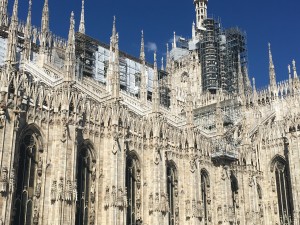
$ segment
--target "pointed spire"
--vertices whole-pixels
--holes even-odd
[[[161,63],[161,69],[163,72],[164,68],[164,58],[162,56]]]
[[[252,79],[253,87],[253,92],[256,92],[256,84],[254,76]]]
[[[31,29],[32,5],[32,0],[29,0],[29,5],[27,19],[25,28],[24,37],[24,49],[23,60],[28,61],[30,60],[31,50]]]
[[[147,102],[147,88],[146,75],[145,58],[145,54],[144,37],[144,33],[142,29],[141,34],[141,41],[140,58],[141,62],[142,60],[141,73],[140,91],[140,97],[142,104],[146,104]]]
[[[81,18],[80,22],[79,31],[80,33],[85,34],[85,7],[84,9],[85,4],[84,0],[82,0],[82,5],[81,14]]]
[[[192,27],[192,39],[194,40],[196,36],[196,30],[195,23],[193,20]]]
[[[113,19],[112,36],[114,42],[115,42],[116,34],[117,33],[116,28],[116,16],[114,16]]]
[[[143,63],[145,60],[145,52],[144,37],[144,33],[142,29],[141,34],[141,42],[140,55],[140,59]]]
[[[43,8],[42,17],[41,25],[41,29],[43,34],[47,33],[49,30],[49,11],[48,0],[45,0]]]
[[[112,94],[113,98],[117,100],[119,98],[120,86],[120,81],[119,64],[119,35],[118,32],[115,36],[115,43],[114,47],[115,55],[113,71],[112,88]]]
[[[294,59],[292,62],[294,74],[294,79],[298,78],[296,66],[296,62]]]
[[[8,0],[0,0],[0,25],[4,25],[7,26],[8,24],[8,15],[7,10],[8,4]]]
[[[166,55],[166,70],[169,74],[170,73],[171,65],[171,61],[169,49],[169,45],[167,42],[166,46],[167,50]]]
[[[156,52],[154,52],[154,66],[153,83],[152,100],[152,110],[154,113],[159,111],[159,104],[160,104],[159,100],[159,96],[158,79],[158,74],[157,65]]]
[[[275,94],[277,89],[276,81],[275,66],[274,66],[272,54],[271,49],[271,45],[270,43],[268,44],[269,48],[269,74],[270,84],[271,92]]]
[[[16,60],[17,60],[16,55],[17,48],[18,34],[18,0],[15,0],[13,8],[13,13],[10,24],[8,34],[8,41],[6,55],[6,60],[7,68],[11,67],[12,66],[17,63]]]
[[[174,34],[173,41],[173,49],[177,48],[176,39],[176,33],[174,30],[173,36]]]
[[[288,65],[288,70],[289,80],[293,79],[292,78],[291,71],[291,65]]]
[[[71,13],[70,22],[70,27],[69,31],[68,40],[67,46],[65,54],[65,71],[66,75],[65,80],[67,81],[71,81],[75,79],[75,59],[76,61],[75,52],[75,27],[74,12]]]

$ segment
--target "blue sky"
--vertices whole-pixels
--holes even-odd
[[[257,87],[262,87],[268,85],[268,48],[267,43],[271,42],[272,46],[273,56],[278,81],[287,79],[288,75],[287,70],[287,65],[294,59],[298,62],[299,72],[300,75],[300,0],[281,1],[277,0],[253,0],[249,1],[233,0],[209,0],[209,7],[208,14],[220,18],[225,29],[236,25],[247,32],[248,40],[249,72],[250,76],[256,78]],[[178,35],[185,37],[191,37],[191,26],[195,16],[193,0],[153,0],[149,1],[139,0],[86,0],[86,33],[90,36],[108,44],[111,31],[113,15],[117,16],[117,28],[120,38],[120,49],[135,56],[139,56],[140,42],[140,30],[144,30],[146,43],[155,43],[157,46],[158,55],[161,56],[165,53],[165,46],[175,30]],[[78,30],[80,16],[81,0],[49,0],[50,14],[50,29],[59,36],[67,37],[69,25],[69,19],[71,11],[75,11],[76,26]],[[43,0],[33,0],[33,24],[40,27]],[[19,16],[22,21],[26,19],[28,4],[28,0],[19,0]],[[151,62],[154,54],[150,51],[146,53],[147,60]],[[12,9],[13,0],[9,0],[9,13]]]

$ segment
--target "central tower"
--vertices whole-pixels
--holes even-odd
[[[196,13],[196,25],[199,30],[202,27],[203,23],[204,20],[207,19],[207,10],[208,0],[194,0],[194,2]]]

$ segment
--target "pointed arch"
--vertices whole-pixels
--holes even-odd
[[[18,141],[16,144],[16,159],[14,164],[18,166],[15,168],[16,174],[16,187],[15,192],[13,197],[14,201],[13,209],[18,216],[12,219],[11,224],[16,225],[28,225],[32,224],[34,204],[33,198],[39,198],[40,188],[36,188],[38,183],[39,183],[42,175],[42,166],[43,162],[42,158],[43,148],[43,142],[42,133],[39,128],[36,124],[30,124],[21,130]]]
[[[176,190],[178,190],[178,172],[177,167],[174,161],[172,160],[166,162],[166,170],[167,182],[166,180],[167,186],[167,193],[169,198],[168,199],[169,211],[168,213],[169,221],[168,225],[175,225],[177,220],[176,213],[175,215],[176,207],[177,195]]]
[[[291,180],[290,175],[288,162],[284,157],[280,155],[276,155],[272,160],[270,164],[270,169],[271,171],[274,175],[276,183],[276,188],[278,203],[279,214],[280,220],[280,224],[292,224],[293,218],[293,205]]]
[[[77,184],[77,188],[78,198],[76,206],[76,218],[75,225],[83,225],[94,224],[94,218],[89,216],[90,212],[96,207],[94,206],[95,200],[95,188],[96,174],[96,168],[95,166],[97,157],[95,152],[93,143],[89,139],[85,139],[78,145],[77,156],[77,168],[76,172]]]
[[[200,171],[201,184],[200,188],[201,192],[201,197],[203,208],[203,214],[204,224],[208,224],[208,206],[210,203],[210,180],[208,171],[204,168]]]
[[[142,219],[138,216],[140,215],[139,209],[140,211],[141,195],[140,197],[141,190],[140,192],[141,186],[141,162],[138,155],[136,151],[128,151],[126,157],[126,169],[125,182],[125,186],[127,190],[127,199],[128,203],[127,206],[127,210],[126,225],[135,225],[140,223]]]

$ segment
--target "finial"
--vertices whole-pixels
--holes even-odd
[[[45,0],[43,8],[42,21],[41,30],[42,28],[42,33],[45,33],[49,31],[49,15],[48,0]]]
[[[13,11],[12,20],[17,21],[18,21],[18,0],[15,0],[13,8]]]
[[[32,0],[29,0],[29,5],[27,19],[27,25],[31,26],[31,21],[32,7]]]
[[[161,61],[161,70],[164,70],[164,58],[162,56]]]
[[[289,79],[290,81],[292,77],[291,76],[291,65],[289,63],[288,68]]]
[[[84,7],[85,3],[84,0],[82,0],[82,5],[81,14],[81,18],[80,22],[79,31],[80,33],[85,34],[85,11]]]
[[[295,78],[299,77],[297,75],[296,62],[294,59],[292,62],[294,74],[294,78]]]
[[[176,41],[176,32],[174,31],[173,35],[174,33],[173,42],[173,48],[177,48]]]
[[[253,87],[253,91],[256,91],[256,82],[254,76],[252,79]]]
[[[155,50],[154,53],[154,70],[157,70],[157,55]]]
[[[72,10],[70,20],[70,27],[69,31],[68,40],[67,46],[65,54],[65,64],[66,80],[69,81],[73,80],[75,75],[75,26],[74,13]]]
[[[113,19],[113,23],[112,36],[114,37],[116,34],[116,16],[114,16]]]

